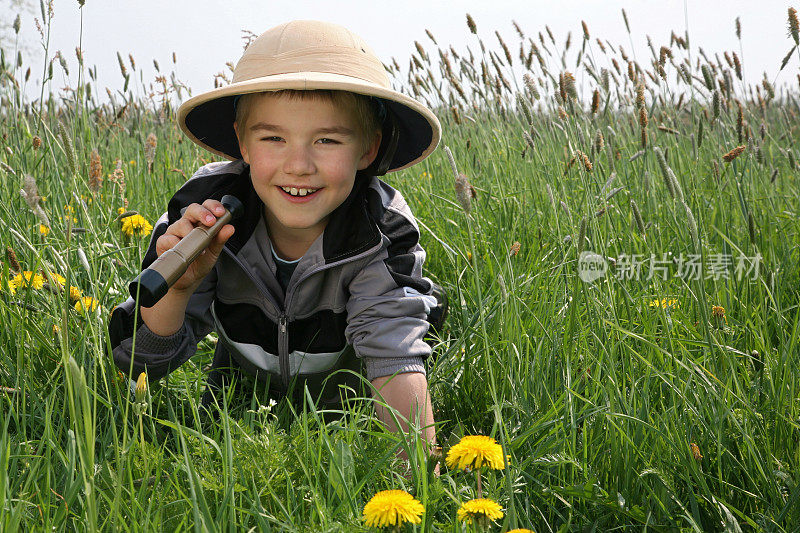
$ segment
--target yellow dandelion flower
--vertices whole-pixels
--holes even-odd
[[[70,302],[74,304],[75,303],[80,300],[83,296],[79,288],[72,286],[70,286],[69,291],[69,296]]]
[[[365,506],[363,512],[363,519],[368,527],[399,526],[406,522],[417,524],[421,523],[420,515],[425,511],[421,503],[408,493],[402,490],[385,490],[375,494]]]
[[[39,234],[45,237],[49,234],[50,230],[51,229],[47,226],[42,224],[39,224],[38,229]]]
[[[459,521],[470,523],[474,520],[485,522],[489,520],[497,520],[502,518],[504,514],[499,504],[491,499],[479,498],[463,503],[457,512],[457,517]]]
[[[98,305],[98,301],[92,297],[88,296],[79,298],[74,305],[74,309],[81,314],[86,315],[90,313],[95,311]]]
[[[447,453],[446,462],[450,468],[471,469],[478,469],[484,466],[494,469],[504,469],[505,465],[502,447],[491,437],[476,435],[478,436],[466,436],[461,439],[459,443],[453,446]]]
[[[511,530],[506,533],[535,533],[534,531],[529,529],[523,528],[516,528],[518,529]]]
[[[673,299],[662,298],[664,299],[656,299],[649,302],[649,307],[660,307],[664,309],[671,308],[675,308],[679,307],[679,303],[677,299],[671,298]]]
[[[14,295],[16,291],[16,285],[11,282],[12,280],[7,279],[4,277],[0,277],[0,292],[8,291],[12,295]],[[1,270],[0,273],[1,275]]]
[[[14,289],[20,289],[18,288],[29,287],[38,290],[42,288],[45,281],[44,277],[39,274],[29,271],[25,271],[16,275],[9,283]]]
[[[724,307],[720,306],[712,306],[712,319],[716,328],[722,329],[727,321],[727,319]]]
[[[136,161],[134,160],[130,160],[129,163],[129,165],[134,166],[136,165]]]
[[[126,209],[123,207],[121,207],[117,209],[117,213],[120,214],[121,214],[125,213]]]
[[[136,235],[141,236],[146,236],[150,234],[153,228],[151,224],[143,217],[140,215],[136,214],[124,218],[122,222],[122,233],[129,237]]]
[[[49,275],[52,279],[55,282],[59,285],[63,287],[66,282],[65,278],[59,274],[53,272],[49,272]],[[47,278],[45,278],[45,281],[47,281]]]

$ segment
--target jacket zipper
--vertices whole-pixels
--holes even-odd
[[[279,318],[278,334],[279,352],[279,363],[281,374],[281,378],[284,386],[284,390],[288,390],[290,373],[289,362],[288,342],[287,321],[287,317],[286,313],[282,313]]]
[[[320,271],[349,262],[355,261],[373,253],[380,247],[381,243],[360,254],[329,264],[324,264],[307,272],[294,283],[287,288],[285,302],[285,309],[281,311],[269,292],[263,285],[249,270],[227,247],[222,248],[234,260],[258,288],[275,309],[279,319],[278,326],[278,353],[281,378],[285,391],[289,388],[290,376],[288,342],[288,331],[287,327],[291,298],[294,294],[295,290],[304,280]]]

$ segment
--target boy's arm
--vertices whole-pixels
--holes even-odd
[[[160,303],[177,302],[178,312],[172,312],[172,318],[162,322],[159,316],[148,318],[146,323],[141,308],[137,314],[134,300],[130,297],[114,309],[108,325],[114,362],[120,370],[127,374],[132,371],[133,377],[146,370],[151,379],[158,379],[177,368],[195,353],[197,342],[211,331],[213,324],[209,308],[215,294],[216,273],[213,269],[193,293],[178,295],[171,289]],[[143,266],[147,266],[157,256],[155,249],[157,239],[164,234],[168,225],[168,219],[165,213],[155,225]],[[147,311],[153,311],[156,306]]]
[[[418,425],[428,445],[428,451],[432,450],[436,444],[434,419],[426,375],[418,372],[410,372],[390,376],[386,376],[375,378],[371,382],[375,389],[374,395],[388,406],[397,411],[397,420],[401,424],[399,429],[396,423],[394,415],[381,403],[376,403],[376,413],[379,419],[392,431],[402,430],[407,433],[410,421]],[[406,454],[402,450],[401,457]]]

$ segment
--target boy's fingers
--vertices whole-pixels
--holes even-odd
[[[180,241],[180,237],[173,234],[166,233],[160,237],[157,242],[157,252],[159,256],[166,251],[172,248]]]
[[[206,226],[212,226],[216,220],[216,215],[208,208],[196,203],[192,203],[186,210],[182,218],[188,220],[189,222],[202,224]],[[209,203],[209,200],[205,201]]]
[[[224,207],[220,201],[211,199],[206,199],[202,205],[212,213],[216,217],[221,217],[226,211]]]

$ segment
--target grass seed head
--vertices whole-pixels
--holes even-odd
[[[98,192],[103,182],[103,172],[101,159],[97,150],[94,148],[90,154],[90,168],[88,185],[90,190],[93,192]]]
[[[77,175],[77,158],[74,146],[71,138],[63,122],[59,121],[58,124],[59,134],[62,141],[69,169],[72,175]]]
[[[727,153],[722,156],[725,162],[730,162],[737,158],[737,157],[743,153],[746,147],[743,144],[734,148]]]
[[[636,200],[631,199],[631,207],[635,224],[641,235],[644,236],[645,234],[645,227],[641,213],[638,206],[635,201]]]
[[[477,30],[475,22],[471,15],[467,13],[466,15],[466,19],[467,23],[469,29],[472,34],[477,34]]]
[[[800,24],[798,20],[797,10],[793,7],[788,7],[788,25],[789,33],[796,45],[800,45]]]

